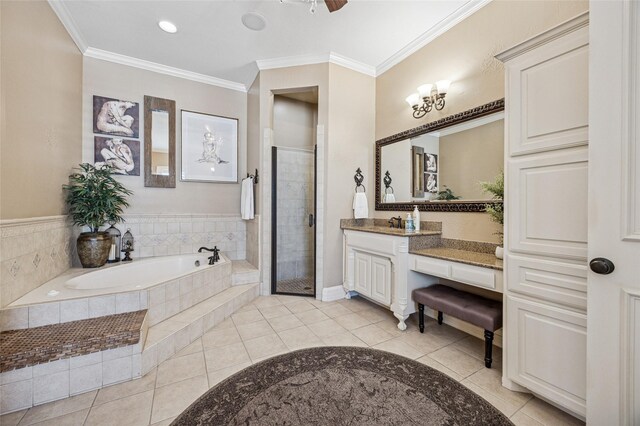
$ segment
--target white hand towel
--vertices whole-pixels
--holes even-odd
[[[395,197],[393,193],[389,193],[384,195],[384,199],[383,202],[388,203],[394,203],[396,202]]]
[[[354,217],[355,219],[364,218],[368,218],[368,204],[365,192],[356,192],[354,198],[353,203]]]
[[[249,177],[242,180],[241,193],[241,215],[242,219],[247,220],[254,219],[254,197],[253,178]]]

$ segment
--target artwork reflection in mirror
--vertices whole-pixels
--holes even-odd
[[[168,134],[169,130],[169,116],[167,111],[152,111],[153,126],[152,129],[152,137],[151,174],[158,175],[169,176],[169,138]]]
[[[441,129],[409,139],[405,139],[381,147],[381,173],[393,182],[388,188],[382,180],[380,189],[382,203],[424,202],[452,200],[471,201],[485,201],[487,197],[478,182],[493,180],[494,176],[503,168],[504,144],[504,128],[503,111],[494,114]],[[423,152],[422,169],[418,174],[416,152]],[[423,191],[418,190],[419,185]]]

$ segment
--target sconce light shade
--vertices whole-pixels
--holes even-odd
[[[412,108],[418,106],[420,102],[420,96],[416,93],[414,93],[410,95],[405,99],[406,101]]]
[[[431,95],[432,90],[433,86],[432,84],[425,84],[423,85],[422,85],[417,88],[420,98],[430,97]]]
[[[437,82],[436,83],[437,91],[439,95],[443,95],[447,93],[451,82],[450,80],[441,80]]]

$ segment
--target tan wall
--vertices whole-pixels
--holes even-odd
[[[342,232],[340,228],[340,219],[353,217],[352,205],[355,188],[354,175],[357,168],[361,168],[367,193],[370,216],[373,216],[375,199],[374,194],[375,171],[374,162],[374,135],[375,115],[374,107],[376,95],[375,78],[333,64],[329,66],[329,110],[328,153],[326,160],[327,181],[326,188],[324,259],[324,287],[341,285],[343,281],[342,270],[336,266],[342,264]]]
[[[281,96],[274,96],[274,112],[273,123],[274,141],[275,145],[296,148],[308,149],[313,147],[315,143],[317,105]]]
[[[490,3],[376,79],[376,139],[380,139],[465,110],[504,97],[504,68],[494,55],[589,9],[587,0],[575,1],[515,1],[495,0]],[[443,222],[443,235],[448,238],[459,238],[483,241],[498,242],[495,232],[500,229],[497,225],[489,221],[487,215],[474,213],[422,213],[430,220],[439,220]],[[449,79],[453,82],[446,99],[447,103],[442,112],[433,111],[424,118],[417,120],[412,117],[410,109],[404,99],[421,84],[434,82],[441,79]],[[376,212],[376,217],[390,217],[398,212]]]
[[[247,170],[251,173],[255,173],[255,170],[258,169],[259,176],[261,171],[261,155],[262,137],[260,123],[260,75],[258,74],[248,91],[247,98]],[[260,204],[261,200],[261,185],[254,185],[254,204],[256,213],[259,213],[261,208]]]
[[[484,181],[493,181],[504,166],[504,120],[499,120],[475,128],[445,136],[440,138],[439,177],[440,190],[444,190],[444,184],[453,190],[455,195],[460,196],[464,200],[479,200],[491,198],[489,194],[483,192],[479,182]]]
[[[82,55],[47,2],[1,1],[0,6],[1,23],[0,32],[1,45],[0,66],[1,129],[0,142],[0,219],[11,219],[58,215],[66,211],[61,185],[67,182],[71,169],[81,161],[82,68]]]
[[[130,207],[126,213],[154,213],[201,214],[238,214],[240,210],[240,183],[216,183],[180,182],[181,166],[181,109],[234,118],[238,118],[238,176],[240,180],[246,176],[246,161],[247,97],[245,93],[152,72],[127,66],[85,57],[84,63],[83,118],[83,161],[93,162],[94,150],[94,139],[92,123],[92,96],[96,95],[128,100],[140,103],[141,158],[144,158],[144,134],[143,100],[146,95],[174,100],[176,104],[176,151],[177,175],[176,188],[144,188],[144,168],[141,166],[141,176],[129,176],[117,177],[125,186],[134,191]]]

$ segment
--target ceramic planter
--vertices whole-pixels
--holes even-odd
[[[106,232],[98,232],[94,233],[90,232],[82,232],[77,239],[77,250],[79,258],[83,268],[96,268],[104,265],[107,261],[112,240],[110,235]]]

